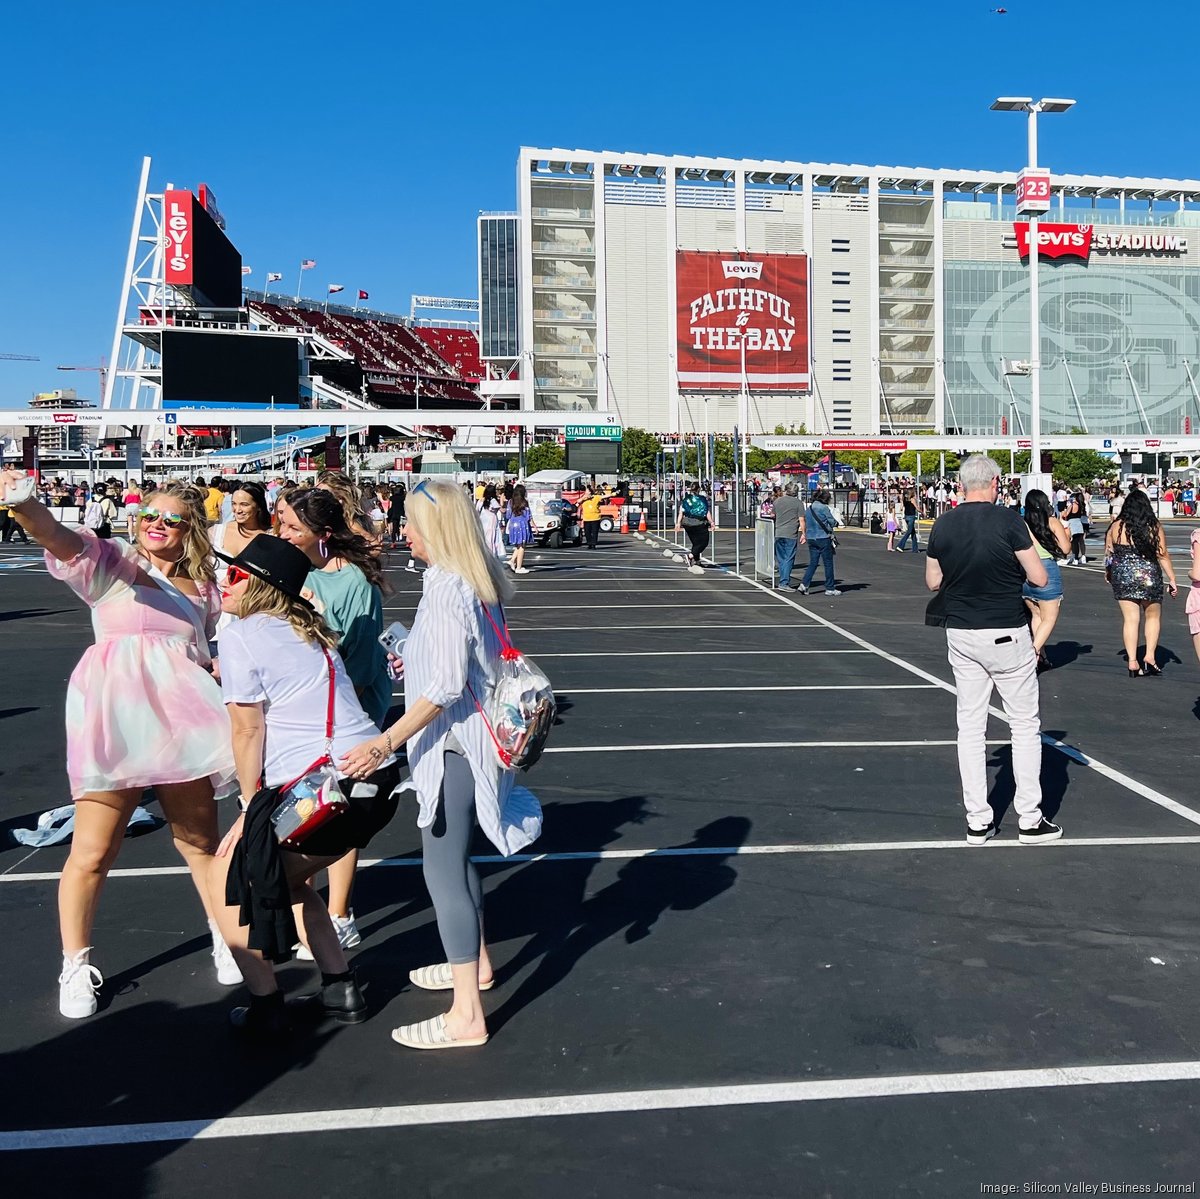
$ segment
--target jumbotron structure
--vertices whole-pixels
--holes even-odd
[[[670,432],[739,427],[754,435],[801,423],[812,432],[870,437],[938,433],[991,437],[1029,432],[1029,385],[1020,364],[1030,358],[1028,234],[1015,212],[1016,172],[843,165],[523,147],[519,154],[517,212],[480,217],[480,289],[484,355],[504,381],[484,385],[528,410],[609,412],[623,424]],[[1039,229],[1042,430],[1157,436],[1200,433],[1200,181],[1056,174],[1051,206]]]
[[[143,162],[111,359],[101,406],[106,410],[206,410],[211,428],[222,427],[221,410],[259,409],[278,414],[300,408],[356,412],[395,411],[398,429],[408,427],[402,413],[422,405],[445,411],[475,411],[481,408],[480,383],[485,374],[476,333],[467,321],[443,328],[393,314],[245,289],[241,257],[230,238],[210,187],[149,191],[150,159]],[[193,413],[185,426],[164,423],[159,438],[181,433],[204,435],[212,430]]]

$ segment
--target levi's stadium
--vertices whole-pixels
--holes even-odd
[[[482,214],[477,224],[479,300],[452,302],[468,320],[435,322],[242,287],[241,258],[208,190],[151,193],[145,163],[125,279],[126,305],[114,334],[114,362],[103,395],[104,408],[155,411],[266,406],[297,441],[312,445],[331,430],[298,413],[319,408],[358,414],[364,429],[440,435],[447,443],[506,442],[495,430],[561,432],[572,420],[642,428],[665,435],[739,430],[758,438],[782,426],[840,438],[1024,438],[1030,430],[1030,282],[1028,226],[1016,212],[1017,173],[826,164],[525,148],[519,152],[515,212]],[[1038,233],[1041,433],[1107,435],[1164,449],[1192,449],[1192,429],[1200,430],[1200,181],[1056,174]],[[144,431],[146,442],[197,429],[221,445],[220,417],[189,414]],[[172,220],[188,245],[185,256],[170,248]]]

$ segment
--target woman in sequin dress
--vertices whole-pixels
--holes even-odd
[[[1156,657],[1161,624],[1161,605],[1164,588],[1174,597],[1178,590],[1163,531],[1145,494],[1135,489],[1127,498],[1119,516],[1110,525],[1105,539],[1106,573],[1121,611],[1129,678],[1162,675]],[[1141,663],[1138,659],[1139,631],[1144,619],[1145,653]]]

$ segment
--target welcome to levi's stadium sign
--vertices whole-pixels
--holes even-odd
[[[1177,256],[1188,252],[1187,238],[1178,234],[1161,232],[1127,233],[1097,233],[1093,225],[1057,224],[1042,222],[1037,227],[1036,238],[1039,258],[1073,257],[1087,261],[1093,249],[1097,254],[1144,254]],[[1020,257],[1027,260],[1029,253],[1029,222],[1014,222],[1014,235],[1005,236],[1004,243],[1006,247],[1016,246]]]

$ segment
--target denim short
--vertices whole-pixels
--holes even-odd
[[[1060,601],[1063,597],[1062,575],[1058,564],[1054,559],[1040,559],[1046,570],[1048,576],[1046,585],[1042,587],[1034,587],[1027,581],[1023,584],[1022,591],[1023,598],[1040,602]]]

